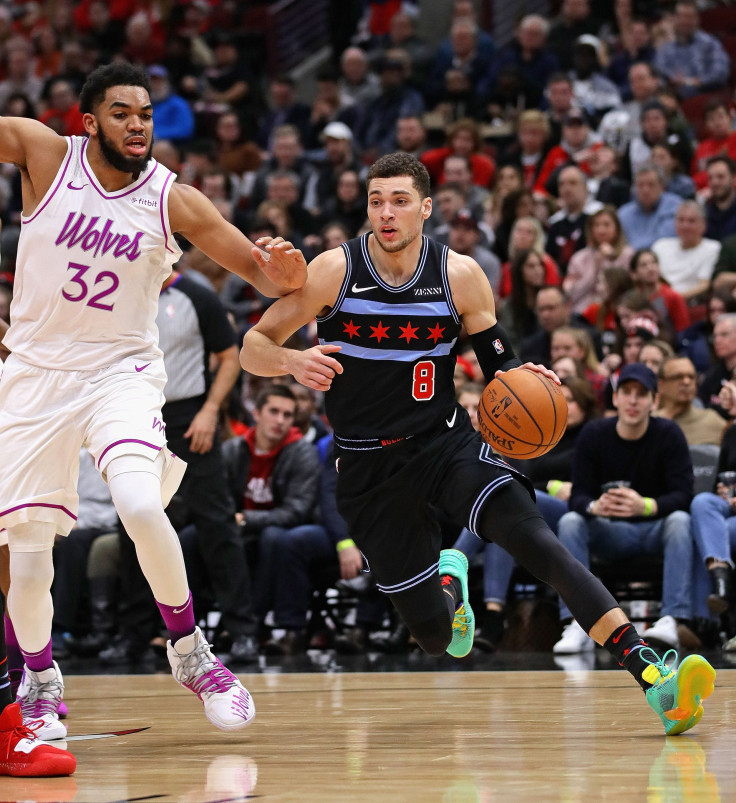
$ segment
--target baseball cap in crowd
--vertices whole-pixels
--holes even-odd
[[[168,70],[163,65],[155,64],[148,68],[149,77],[168,78]]]
[[[565,114],[562,120],[562,125],[572,126],[573,125],[589,125],[589,121],[588,116],[584,110],[577,107],[573,107]]]
[[[334,121],[327,124],[324,129],[321,136],[323,140],[327,138],[352,141],[353,137],[353,133],[349,126],[342,122],[338,121]]]
[[[450,221],[450,227],[461,227],[478,232],[478,223],[471,210],[465,208],[461,208]]]
[[[659,336],[659,328],[656,323],[647,317],[641,316],[632,319],[627,326],[626,331],[626,336],[639,336],[647,342]]]
[[[658,387],[657,377],[654,372],[647,366],[642,363],[634,362],[623,366],[618,377],[617,388],[621,388],[622,384],[628,381],[637,381],[648,391],[656,394]]]

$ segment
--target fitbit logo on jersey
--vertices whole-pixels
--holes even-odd
[[[93,256],[104,255],[111,251],[114,258],[126,257],[131,263],[141,255],[140,242],[144,232],[137,232],[132,238],[126,234],[112,233],[113,220],[107,219],[101,230],[97,225],[100,220],[99,216],[91,217],[85,227],[86,214],[71,212],[68,217],[60,234],[55,241],[56,246],[62,245],[66,241],[69,249],[79,244],[84,251],[93,251]]]
[[[495,339],[492,343],[493,346],[497,354],[501,354],[504,353],[504,348],[502,343],[500,339]]]

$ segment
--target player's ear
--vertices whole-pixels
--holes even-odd
[[[83,116],[83,123],[85,130],[88,134],[96,134],[98,129],[96,118],[93,114],[89,113],[85,113]]]
[[[422,214],[424,221],[430,217],[432,209],[432,200],[429,196],[423,200],[422,207]]]

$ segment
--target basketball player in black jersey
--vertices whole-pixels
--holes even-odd
[[[311,264],[306,285],[274,303],[245,337],[240,361],[247,371],[264,376],[291,374],[300,383],[326,393],[327,414],[333,426],[338,464],[338,506],[380,589],[388,595],[419,645],[431,655],[466,655],[472,647],[474,623],[467,592],[467,561],[454,550],[440,550],[440,532],[434,510],[439,508],[460,527],[465,526],[485,540],[498,543],[535,576],[553,586],[568,605],[575,619],[636,678],[670,736],[693,727],[704,713],[700,701],[712,692],[715,672],[702,656],[688,656],[675,672],[646,645],[605,587],[563,548],[537,510],[529,482],[496,457],[471,426],[467,413],[456,403],[452,378],[461,323],[470,337],[486,380],[521,365],[496,317],[492,290],[478,263],[422,236],[423,222],[430,216],[429,177],[419,160],[399,152],[379,158],[366,175],[371,233],[318,256]],[[319,344],[303,352],[282,347],[287,337],[317,317]],[[544,367],[526,364],[528,368],[556,377]]]

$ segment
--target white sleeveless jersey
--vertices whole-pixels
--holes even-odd
[[[68,137],[68,150],[54,182],[32,215],[22,217],[13,299],[10,310],[11,326],[3,342],[25,362],[42,368],[85,371],[103,368],[130,356],[150,360],[161,356],[156,325],[160,287],[182,253],[173,238],[168,219],[168,197],[175,175],[152,159],[135,183],[115,192],[106,192],[95,176],[86,158],[87,138]]]

